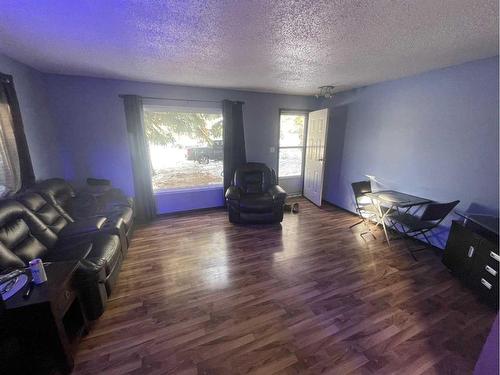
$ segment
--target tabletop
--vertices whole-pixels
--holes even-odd
[[[455,210],[455,213],[467,220],[469,220],[474,223],[499,236],[499,217],[493,215],[481,214],[477,214],[465,212],[459,210]]]
[[[378,201],[384,203],[388,203],[394,206],[401,207],[408,207],[421,205],[433,202],[432,200],[400,192],[393,190],[385,190],[381,191],[366,193],[364,195],[370,198]]]
[[[78,265],[78,261],[70,261],[66,262],[60,262],[50,263],[44,266],[47,276],[47,281],[42,284],[34,286],[29,298],[25,299],[22,296],[26,288],[29,287],[29,281],[20,291],[4,302],[6,310],[16,309],[21,307],[40,303],[49,302],[58,295],[58,294],[72,276]],[[28,270],[27,273],[30,281],[31,280],[31,276]]]

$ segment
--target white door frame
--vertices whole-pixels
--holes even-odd
[[[321,206],[322,202],[325,160],[329,122],[329,111],[327,108],[308,113],[308,125],[306,143],[306,155],[304,169],[304,187],[303,191],[305,197],[318,206]],[[314,116],[324,120],[324,133],[319,135],[317,140],[312,138],[318,135],[312,133],[316,131],[314,121],[315,121]],[[311,174],[316,174],[313,178]],[[322,132],[321,128],[319,131]]]

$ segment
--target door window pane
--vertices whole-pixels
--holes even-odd
[[[280,118],[279,154],[279,177],[300,177],[302,174],[303,153],[304,151],[305,139],[306,113],[289,113],[281,113]]]
[[[279,146],[282,147],[299,146],[303,146],[304,142],[304,137],[305,115],[300,115],[282,114],[280,117],[280,139]]]
[[[280,149],[279,160],[279,177],[300,176],[302,173],[303,149],[301,148],[286,148]]]

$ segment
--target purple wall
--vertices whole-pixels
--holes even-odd
[[[156,198],[157,209],[159,213],[165,213],[185,211],[214,207],[220,207],[224,205],[224,196],[222,187],[212,187],[204,189],[187,189],[183,191],[175,191],[167,192],[167,191],[156,194],[155,198]]]
[[[365,174],[376,176],[385,187],[441,201],[461,200],[459,208],[477,211],[498,213],[499,168],[498,57],[495,57],[438,70],[406,78],[374,85],[339,94],[330,102],[331,118],[328,143],[324,199],[349,210],[355,211],[350,182],[366,179]],[[434,239],[436,246],[443,247],[447,237],[448,220],[443,229]]]
[[[41,73],[27,66],[0,54],[0,72],[12,75],[13,77],[20,106],[27,140],[36,178],[39,179],[60,175],[62,173],[57,135],[51,115],[49,111],[45,91],[44,75]]]
[[[119,94],[214,100],[231,99],[245,101],[244,118],[248,160],[261,161],[276,168],[278,155],[269,148],[278,144],[279,109],[314,109],[330,105],[331,112],[324,196],[326,200],[352,211],[353,205],[350,183],[364,178],[365,173],[376,176],[384,186],[442,201],[461,199],[460,208],[486,212],[498,212],[498,58],[486,59],[338,94],[333,100],[321,103],[311,97],[268,94],[208,88],[199,88],[71,76],[45,75],[0,54],[0,71],[14,76],[36,176],[40,179],[53,176],[62,176],[79,183],[89,176],[108,178],[129,194],[134,194],[123,107]],[[172,194],[163,194],[157,198],[160,212],[167,212],[221,205],[222,191],[181,193],[174,198]],[[436,245],[442,247],[447,234],[446,228],[436,239]]]
[[[154,97],[213,100],[231,99],[244,101],[244,120],[247,154],[248,160],[264,162],[273,167],[277,166],[277,152],[270,153],[270,146],[277,146],[278,138],[279,108],[306,109],[315,108],[316,99],[309,97],[269,94],[219,89],[176,86],[94,78],[54,75],[47,75],[47,85],[51,111],[57,123],[64,159],[64,177],[79,183],[89,176],[110,178],[114,185],[133,195],[133,184],[130,158],[128,148],[123,103],[118,94],[133,94]],[[220,194],[197,192],[192,192],[186,197],[186,193],[172,194],[163,194],[157,198],[159,213],[188,209],[218,206],[222,203],[222,188]]]

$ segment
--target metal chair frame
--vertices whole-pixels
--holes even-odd
[[[425,241],[428,245],[433,246],[427,235],[440,224],[460,201],[459,200],[447,203],[429,203],[420,217],[412,215],[416,218],[418,218],[420,222],[425,222],[432,223],[432,226],[426,227],[428,228],[413,229],[403,223],[392,220],[398,215],[390,215],[387,217],[390,222],[392,227],[398,232],[400,239],[415,238],[420,235],[424,237]],[[415,249],[410,249],[408,246],[408,251],[415,261],[417,261],[415,254],[417,252],[430,249],[426,246]],[[436,214],[433,210],[438,210],[443,207],[443,212]],[[398,230],[397,224],[402,228]]]
[[[360,224],[364,224],[367,230],[359,234],[364,239],[363,235],[369,234],[375,239],[377,238],[373,233],[368,224],[368,217],[363,216],[363,213],[369,213],[369,217],[376,217],[377,215],[376,213],[365,210],[362,205],[359,204],[359,198],[363,196],[363,194],[367,192],[371,192],[371,181],[358,181],[360,182],[355,182],[351,184],[354,194],[355,201],[356,207],[356,211],[361,220],[349,226],[349,230],[356,226]]]

